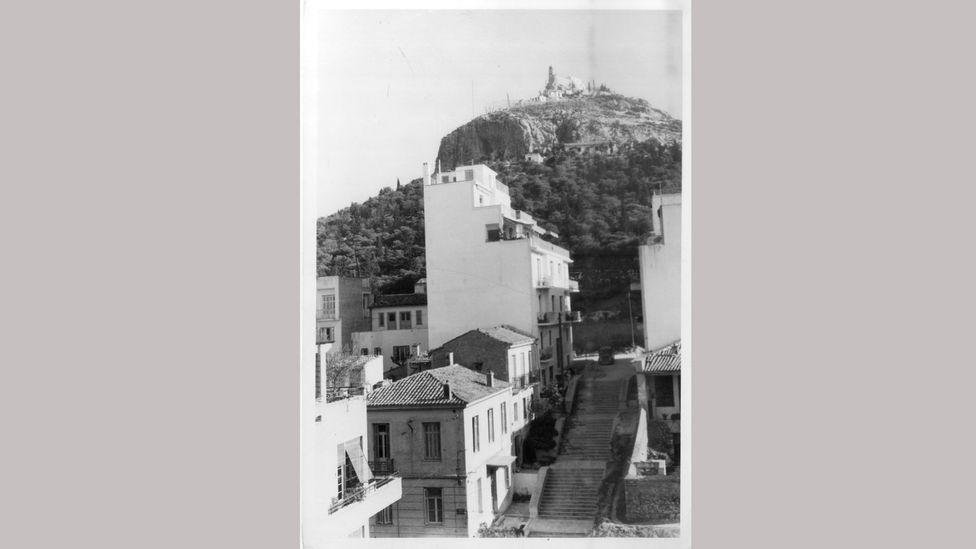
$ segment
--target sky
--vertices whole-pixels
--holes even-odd
[[[651,105],[681,119],[682,105],[681,14],[675,11],[625,10],[606,11],[508,10],[385,10],[343,11],[327,10],[317,13],[317,90],[313,96],[318,110],[317,145],[311,152],[317,155],[318,216],[325,216],[375,195],[382,188],[421,177],[423,162],[434,162],[441,137],[492,107],[503,107],[507,101],[534,97],[546,85],[549,65],[559,75],[591,79],[627,96],[646,99]]]

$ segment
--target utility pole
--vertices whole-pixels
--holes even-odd
[[[631,301],[631,285],[628,281],[628,304],[630,324],[630,328],[632,339],[632,349],[636,348],[633,317]]]

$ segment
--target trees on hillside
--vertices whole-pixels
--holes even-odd
[[[663,145],[653,140],[641,143],[625,144],[618,153],[574,155],[560,152],[543,164],[520,161],[492,161],[486,162],[509,187],[513,207],[530,213],[545,227],[559,232],[561,244],[575,254],[631,249],[649,232],[651,225],[651,196],[662,189],[679,187],[681,179],[681,144]],[[403,279],[415,280],[425,276],[422,180],[416,179],[395,189],[387,187],[362,204],[355,204],[318,221],[319,276],[334,275],[372,277],[375,287],[381,290]]]

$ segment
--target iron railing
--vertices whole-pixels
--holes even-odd
[[[374,475],[381,476],[389,476],[397,473],[395,466],[394,459],[390,458],[391,459],[381,459],[368,462],[370,468]]]
[[[375,477],[365,484],[360,484],[346,490],[341,498],[333,498],[329,510],[330,515],[345,507],[354,503],[362,501],[367,498],[370,494],[399,477],[395,474],[389,476]]]

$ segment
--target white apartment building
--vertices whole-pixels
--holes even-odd
[[[424,197],[429,320],[428,333],[430,347],[436,347],[469,330],[509,325],[536,338],[531,358],[533,373],[546,385],[568,367],[572,356],[572,324],[580,321],[580,313],[571,309],[570,294],[578,291],[578,283],[569,279],[570,256],[567,250],[541,238],[557,235],[540,227],[530,214],[512,208],[508,187],[498,180],[495,172],[484,165],[461,166],[451,171],[431,174],[424,164]]]
[[[681,339],[681,195],[678,191],[674,193],[655,195],[652,199],[653,221],[653,233],[639,249],[639,258],[645,344],[646,349],[653,350],[663,347]]]
[[[370,537],[369,522],[371,517],[391,507],[402,496],[402,479],[392,470],[382,467],[375,474],[368,460],[367,411],[365,394],[350,392],[330,392],[322,381],[325,377],[317,365],[315,376],[303,377],[303,400],[312,405],[303,409],[315,417],[304,417],[303,472],[302,543],[305,548],[322,548],[334,546],[337,539]],[[316,380],[313,388],[312,379]]]

